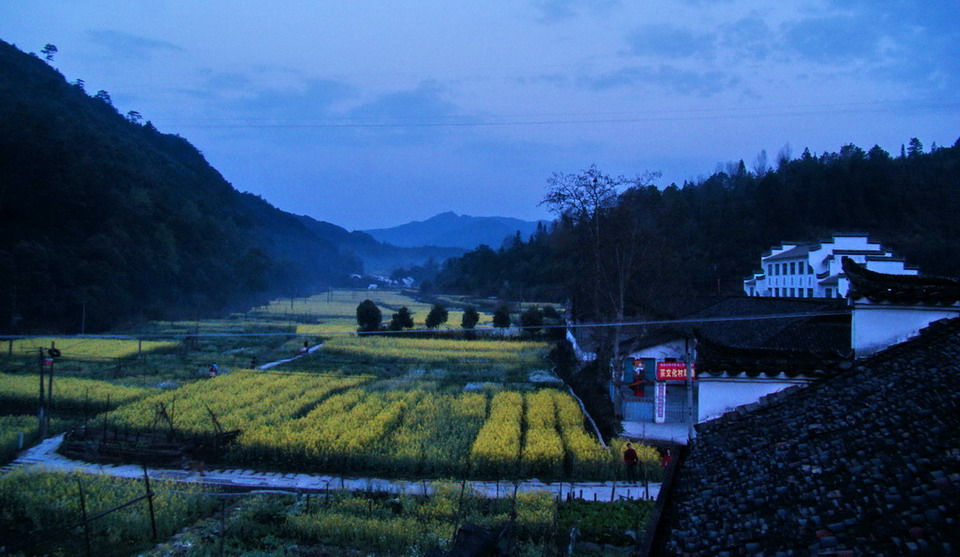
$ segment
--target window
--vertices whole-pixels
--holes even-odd
[[[780,288],[775,288],[775,297],[779,297],[780,295]]]
[[[825,297],[830,298],[834,297],[833,296],[833,293],[831,288],[826,288],[825,291]]]
[[[795,288],[790,288],[789,291],[789,296],[791,297],[796,297]]]
[[[807,297],[810,298],[814,297],[814,291],[812,288],[808,288],[807,291]]]
[[[808,270],[808,274],[814,274],[814,270],[812,266],[808,265],[807,266]]]
[[[767,274],[769,275],[773,275],[773,266],[772,264],[768,264],[767,267]]]
[[[789,274],[794,275],[792,274],[796,274],[796,266],[795,262],[790,262],[789,265]]]

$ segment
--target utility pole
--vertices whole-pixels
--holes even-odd
[[[51,347],[48,352],[49,358],[48,362],[50,367],[48,379],[47,400],[47,414],[46,412],[47,430],[49,427],[50,415],[52,411],[52,395],[53,391],[54,369],[55,356],[59,354],[59,352],[55,347],[55,341],[51,341]]]
[[[696,438],[695,426],[696,422],[694,412],[694,401],[693,390],[694,386],[693,377],[693,356],[690,344],[692,340],[688,338],[686,342],[686,360],[685,364],[686,370],[687,397],[688,415],[688,436],[691,441]]]
[[[40,381],[39,386],[39,403],[38,418],[41,438],[46,438],[47,434],[46,425],[45,399],[44,376],[44,367],[45,363],[44,350],[41,346],[38,350],[39,376]]]

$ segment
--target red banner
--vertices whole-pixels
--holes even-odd
[[[681,381],[687,379],[687,364],[683,362],[658,362],[656,369],[656,377],[658,381]],[[692,377],[696,380],[695,365],[691,364]]]

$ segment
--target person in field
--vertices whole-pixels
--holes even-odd
[[[214,362],[210,367],[208,371],[208,377],[213,378],[217,376],[219,371],[218,365]]]
[[[624,462],[626,466],[626,476],[627,482],[633,483],[637,483],[637,470],[639,461],[637,452],[633,447],[631,443],[627,443],[623,456]]]

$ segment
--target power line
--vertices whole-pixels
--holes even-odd
[[[448,115],[430,119],[396,116],[390,118],[354,116],[268,118],[254,117],[235,117],[182,120],[170,119],[167,124],[177,124],[181,127],[204,128],[260,128],[283,129],[335,128],[458,127],[486,127],[633,123],[650,122],[701,121],[749,118],[798,117],[821,115],[843,115],[855,113],[882,113],[894,108],[903,111],[945,110],[950,111],[960,110],[960,103],[950,102],[897,100],[823,104],[805,104],[778,106],[699,108],[666,108],[657,110],[622,112],[566,112],[527,114],[463,115]]]
[[[497,332],[502,329],[491,325],[472,329],[420,329],[361,331],[286,332],[260,333],[185,333],[167,334],[161,333],[86,335],[5,335],[0,338],[15,340],[37,338],[80,339],[112,339],[129,340],[154,339],[219,338],[295,337],[349,336],[427,334],[435,335],[460,333],[471,330],[477,332]],[[836,311],[780,313],[776,314],[723,317],[706,317],[658,320],[597,322],[533,326],[510,326],[509,330],[532,330],[568,328],[575,329],[607,328],[621,326],[657,326],[770,320],[838,316],[849,316],[849,311]]]

